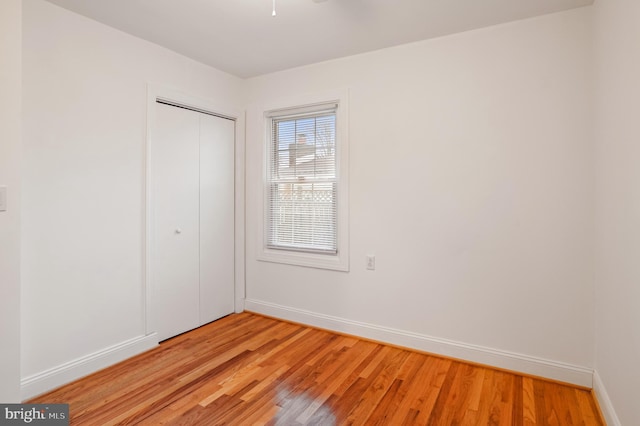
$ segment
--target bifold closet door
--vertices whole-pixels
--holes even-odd
[[[162,340],[192,329],[233,312],[234,306],[234,121],[186,109],[158,103],[150,150],[151,183],[150,204],[151,221],[150,312],[154,329]]]
[[[200,323],[205,324],[234,312],[234,210],[235,196],[234,171],[235,153],[234,149],[235,131],[235,123],[231,120],[205,114],[201,114],[200,121]]]
[[[161,341],[199,326],[199,241],[200,237],[199,212],[199,157],[200,119],[199,114],[192,111],[157,103],[156,108],[156,120],[150,150],[152,182],[151,199],[152,230],[151,275],[151,311],[154,317],[153,323]]]

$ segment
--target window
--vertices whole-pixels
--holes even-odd
[[[261,259],[307,266],[344,270],[348,269],[347,256],[346,171],[346,138],[341,126],[346,125],[346,116],[341,110],[344,106],[339,100],[307,106],[273,110],[265,112],[266,144],[265,192],[263,250]]]

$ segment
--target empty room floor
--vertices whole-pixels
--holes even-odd
[[[331,425],[602,425],[597,405],[589,390],[421,353],[248,313],[232,315],[166,341],[154,349],[29,401],[33,403],[70,403],[71,425],[169,424],[192,425],[298,425],[302,424]]]

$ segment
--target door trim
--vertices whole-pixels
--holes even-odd
[[[150,154],[154,143],[151,139],[156,121],[155,106],[157,102],[167,104],[233,120],[235,124],[234,154],[235,158],[234,171],[234,305],[235,313],[244,311],[245,287],[245,112],[228,105],[219,103],[209,99],[191,95],[169,87],[147,83],[147,122],[144,149],[143,184],[144,208],[143,214],[142,257],[143,261],[142,278],[143,305],[142,309],[145,334],[149,335],[155,332],[152,316],[150,272],[150,250],[152,246],[151,213],[151,161]]]

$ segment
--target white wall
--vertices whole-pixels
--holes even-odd
[[[619,424],[630,425],[640,424],[640,408],[637,397],[640,386],[640,290],[640,181],[640,61],[640,2],[633,0],[597,0],[594,7],[596,54],[596,150],[597,166],[596,253],[597,257],[596,284],[596,344],[595,367],[601,381],[598,395],[611,425]]]
[[[576,365],[590,385],[590,369],[593,363],[593,210],[591,125],[592,79],[590,10],[585,8],[417,43],[249,79],[247,127],[247,296],[249,309],[334,325],[351,324],[356,331],[380,327],[409,336],[427,336],[461,342],[506,356],[511,352],[562,368]],[[263,130],[258,119],[261,104],[284,96],[349,87],[350,91],[350,218],[351,270],[348,274],[256,261],[260,239],[255,237],[261,211]],[[365,254],[376,254],[376,272],[365,271]]]
[[[148,82],[174,88],[187,94],[213,100],[236,109],[243,103],[242,80],[226,74],[43,1],[27,0],[24,5],[24,158],[22,292],[24,304],[22,315],[22,379],[29,381],[43,380],[66,365],[118,347],[144,334],[143,283],[144,156]],[[39,390],[29,387],[27,394]]]
[[[21,10],[22,0],[3,0],[0,4],[0,185],[8,187],[8,210],[0,213],[0,375],[0,402],[19,402],[20,366],[20,232],[21,120],[21,39],[22,33]]]
[[[243,81],[40,0],[25,0],[23,14],[24,145],[22,207],[22,379],[37,379],[84,358],[144,335],[142,273],[144,147],[147,81],[236,106],[249,105],[249,116],[255,118],[261,103],[301,93],[350,88],[351,272],[345,273],[258,262],[256,228],[260,219],[262,130],[254,118],[247,122],[247,295],[250,306],[313,322],[318,318],[353,326],[355,331],[380,330],[441,343],[443,354],[456,342],[486,353],[494,350],[496,365],[510,357],[583,373],[593,367],[594,307],[592,91],[591,7],[403,46]],[[637,267],[632,256],[637,247],[634,146],[630,141],[639,134],[634,119],[639,56],[636,50],[638,7],[632,0],[596,1],[598,143],[597,228],[597,370],[624,424],[632,424],[639,417],[630,398],[640,381],[633,363],[640,354],[637,323]],[[0,214],[0,280],[3,288],[1,334],[16,345],[0,345],[2,377],[15,377],[0,384],[0,400],[17,400],[19,248],[20,124],[16,106],[20,101],[20,0],[3,1],[0,7],[1,91],[0,184],[10,185],[12,211]],[[364,255],[376,254],[377,271],[365,271]]]

